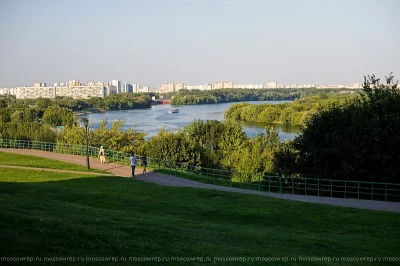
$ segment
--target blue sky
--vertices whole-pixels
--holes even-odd
[[[190,85],[211,83],[217,81],[232,81],[239,84],[248,83],[262,84],[269,80],[276,80],[280,83],[289,84],[315,83],[319,84],[350,83],[362,81],[364,75],[375,74],[383,78],[391,72],[400,80],[400,0],[286,0],[277,1],[261,0],[140,0],[115,1],[79,0],[58,1],[54,0],[0,0],[0,87],[28,85],[34,82],[60,82],[76,79],[82,81],[108,81],[115,79],[142,85],[159,86],[165,82],[183,82]]]

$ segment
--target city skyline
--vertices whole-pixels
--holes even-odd
[[[162,89],[166,87],[171,87],[177,90],[190,88],[188,89],[194,89],[191,87],[201,86],[205,86],[210,85],[213,89],[226,88],[247,88],[247,86],[255,86],[255,88],[291,88],[291,86],[306,86],[303,88],[314,88],[312,87],[321,88],[325,87],[328,88],[333,88],[342,86],[349,87],[361,87],[363,83],[362,81],[358,82],[346,83],[325,84],[307,83],[308,84],[301,83],[297,83],[287,84],[274,80],[269,80],[263,83],[248,83],[244,84],[233,81],[217,81],[209,82],[202,84],[188,84],[181,82],[165,82],[157,86],[149,86],[141,84],[133,83],[128,82],[120,80],[102,81],[82,81],[73,79],[75,80],[63,81],[61,82],[59,81],[51,83],[41,81],[30,84],[25,84],[21,86],[7,87],[0,87],[0,89],[6,89],[22,87],[57,87],[80,86],[87,86],[100,85],[104,86],[111,85],[120,88],[127,85],[132,85],[135,87],[143,87],[155,89]]]
[[[0,87],[17,87],[44,81],[50,84],[73,78],[80,80],[115,80],[155,87],[163,83],[181,82],[185,84],[205,84],[218,81],[233,81],[238,84],[264,84],[269,80],[277,80],[284,84],[349,84],[362,81],[364,76],[374,74],[383,80],[391,71],[398,80],[400,75],[399,57],[400,36],[396,28],[400,21],[400,15],[395,11],[400,9],[400,3],[394,0],[370,1],[319,1],[315,0],[295,1],[291,0],[277,1],[190,1],[186,0],[166,1],[80,1],[56,2],[48,0],[29,1],[21,0],[2,0],[0,4],[0,46]]]

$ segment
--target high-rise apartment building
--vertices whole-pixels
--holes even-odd
[[[161,90],[163,92],[172,92],[177,91],[183,89],[184,89],[184,83],[164,83],[163,85],[162,83]]]
[[[278,86],[277,85],[277,81],[267,81],[266,88],[277,88]]]
[[[133,86],[131,84],[127,83],[123,83],[122,88],[122,93],[132,93],[133,91]]]
[[[114,88],[116,92],[117,93],[121,93],[121,81],[117,80],[113,80],[112,79],[111,84]]]
[[[80,82],[77,80],[73,80],[68,82],[68,86],[72,87],[73,86],[80,86]]]
[[[234,82],[214,82],[212,85],[212,89],[217,89],[230,88],[234,88]]]

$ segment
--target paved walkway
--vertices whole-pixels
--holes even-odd
[[[356,208],[400,213],[400,203],[394,202],[348,199],[298,195],[272,193],[248,190],[237,188],[226,187],[209,184],[205,184],[161,173],[148,171],[148,177],[141,174],[143,168],[136,168],[135,174],[137,178],[136,179],[164,186],[187,187],[201,188],[224,191],[248,194],[258,195],[290,200],[312,203],[324,204]],[[0,148],[0,152],[4,152],[31,155],[59,160],[85,166],[86,164],[85,157],[76,155],[61,154],[34,150],[12,149]],[[90,167],[94,169],[104,170],[111,173],[116,176],[127,177],[131,177],[131,170],[129,166],[122,166],[118,164],[112,163],[101,164],[99,159],[90,158]]]

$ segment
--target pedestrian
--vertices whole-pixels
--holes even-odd
[[[105,156],[105,152],[103,148],[103,146],[101,146],[99,151],[99,155],[101,163],[104,164],[106,160]]]
[[[146,177],[147,175],[147,170],[146,172],[147,163],[147,159],[145,154],[142,158],[143,173],[143,175],[144,173]]]
[[[131,166],[132,170],[132,177],[135,178],[135,169],[137,162],[136,155],[135,157],[134,153],[132,153],[130,159]]]

